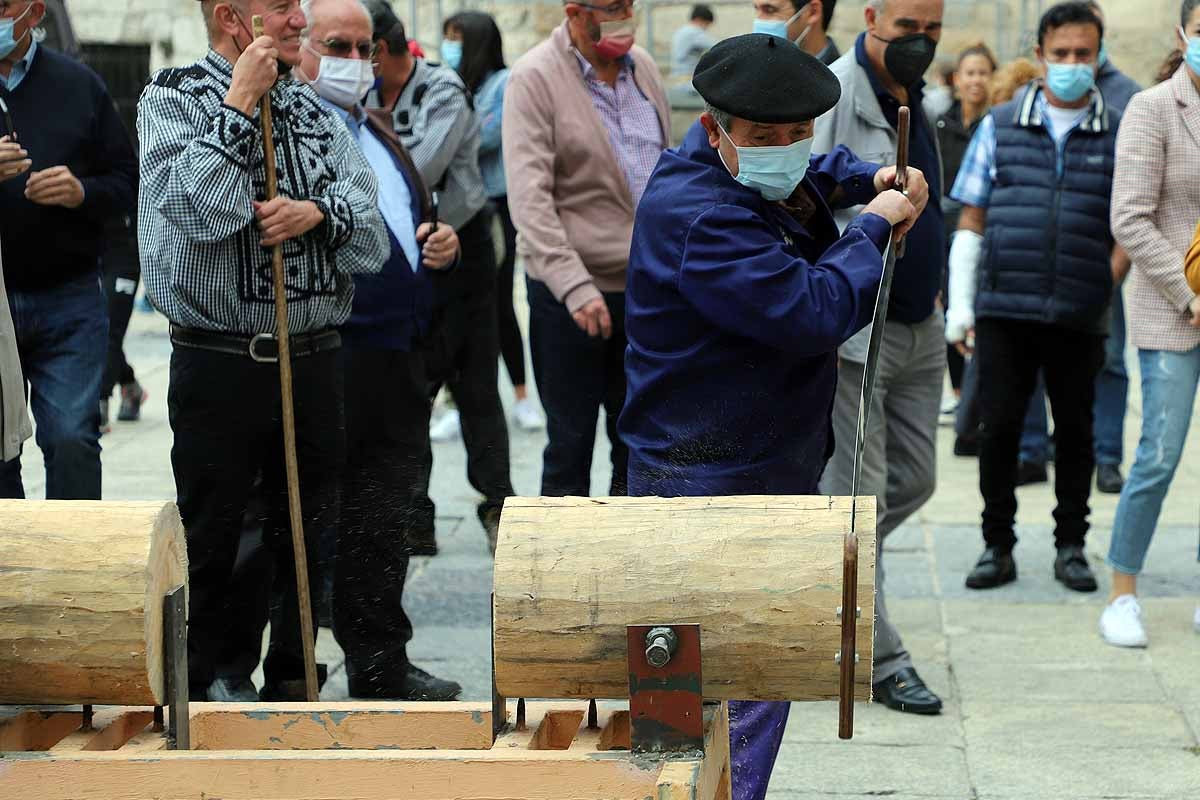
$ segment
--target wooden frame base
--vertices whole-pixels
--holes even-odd
[[[528,703],[525,727],[508,727],[492,742],[492,708],[484,703],[192,704],[190,711],[192,751],[168,751],[164,734],[154,731],[151,709],[97,708],[92,730],[80,730],[81,712],[25,710],[0,721],[0,796],[44,800],[212,800],[648,800],[730,800],[728,709],[724,703],[705,706],[705,754],[679,758],[630,754],[629,711],[618,704],[600,704],[596,727],[587,727],[587,703],[551,702]]]

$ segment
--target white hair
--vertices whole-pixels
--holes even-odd
[[[303,35],[306,39],[313,24],[313,7],[324,0],[301,0],[301,8],[306,20],[306,27]],[[360,0],[341,0],[356,6],[361,10],[370,24],[372,19],[370,11],[364,3]]]
[[[729,113],[719,109],[706,102],[705,105],[705,113],[709,114],[719,126],[728,132],[732,122],[733,116]]]

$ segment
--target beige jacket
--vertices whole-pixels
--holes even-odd
[[[20,455],[22,443],[32,435],[32,428],[27,414],[23,375],[16,345],[14,325],[3,279],[3,266],[0,262],[0,461],[8,461]]]
[[[510,214],[519,233],[519,248],[529,276],[545,283],[555,297],[573,312],[604,292],[624,291],[635,209],[626,180],[586,87],[564,22],[542,43],[523,56],[510,72],[503,105],[503,148]],[[645,50],[636,47],[630,52],[635,65],[635,80],[642,93],[658,109],[664,149],[670,140],[669,108],[657,65]]]
[[[1127,325],[1131,341],[1140,349],[1186,352],[1200,345],[1200,330],[1189,325],[1188,307],[1195,296],[1184,274],[1184,261],[1200,216],[1200,184],[1195,178],[1193,166],[1200,163],[1200,96],[1185,64],[1171,79],[1134,96],[1124,112],[1118,134],[1111,209],[1112,230],[1117,241],[1125,248],[1133,262],[1125,297]]]

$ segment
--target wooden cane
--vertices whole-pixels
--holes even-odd
[[[906,106],[899,108],[897,130],[897,145],[895,189],[907,195],[910,124],[910,109]],[[896,244],[896,252],[897,258],[903,258],[906,252],[906,238],[900,238]]]
[[[272,249],[272,261],[284,443],[284,449],[290,523],[293,546],[305,676],[305,694],[307,702],[318,702],[318,685],[312,612],[299,484],[288,317],[282,244],[275,244]],[[277,197],[277,179],[270,97],[269,89],[260,100],[260,112],[263,141],[267,202]],[[263,36],[263,18],[257,14],[251,19],[255,37]]]

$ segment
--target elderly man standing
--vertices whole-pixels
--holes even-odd
[[[353,311],[344,326],[347,452],[333,601],[334,633],[345,653],[349,692],[355,698],[411,700],[451,700],[461,692],[460,684],[436,678],[408,661],[406,646],[414,630],[402,604],[409,561],[405,516],[429,440],[429,397],[421,346],[432,318],[432,270],[445,270],[459,261],[459,240],[452,226],[430,224],[431,198],[413,161],[392,130],[391,117],[385,110],[364,111],[359,101],[374,78],[370,57],[373,47],[372,20],[361,0],[312,0],[304,6],[308,23],[296,76],[311,85],[327,108],[345,122],[375,173],[379,184],[379,209],[387,228],[391,252],[379,275],[356,275]]]
[[[883,267],[882,254],[895,225],[902,233],[917,219],[928,196],[924,176],[911,169],[908,198],[890,189],[897,170],[861,161],[845,148],[810,158],[814,119],[838,102],[839,84],[826,66],[780,37],[754,33],[720,42],[700,61],[693,83],[708,107],[678,149],[666,152],[650,180],[633,235],[627,309],[629,395],[619,426],[630,448],[629,488],[632,495],[675,496],[813,494],[830,452],[830,411],[837,385],[837,348],[871,321]],[[731,703],[732,781],[736,800],[763,799],[788,715],[788,703]],[[830,209],[867,204],[839,235]]]
[[[530,308],[530,341],[535,378],[547,416],[548,444],[545,448],[541,492],[548,496],[588,496],[598,409],[604,408],[611,451],[613,495],[625,495],[628,452],[617,431],[617,420],[625,399],[625,283],[634,214],[651,172],[669,139],[669,109],[656,65],[647,52],[634,46],[636,26],[631,0],[618,0],[607,5],[566,2],[564,23],[516,64],[509,79],[504,106],[504,154],[512,218],[519,232],[519,249],[525,258]]]
[[[17,344],[45,462],[48,499],[99,499],[101,495],[100,396],[107,349],[107,305],[99,281],[107,219],[130,210],[134,202],[137,165],[129,139],[103,81],[87,67],[38,43],[34,32],[45,16],[46,4],[40,0],[0,0],[0,61],[0,237],[3,241],[3,267]],[[0,465],[0,497],[24,498],[20,457]]]
[[[172,456],[181,514],[187,532],[190,582],[189,679],[193,696],[213,700],[257,700],[249,674],[216,674],[217,664],[256,663],[261,641],[227,636],[227,617],[251,588],[231,581],[247,499],[260,470],[269,514],[264,534],[275,553],[277,590],[283,598],[284,624],[272,625],[272,641],[266,661],[264,695],[285,697],[303,674],[284,473],[271,247],[282,244],[288,298],[304,529],[311,556],[337,523],[344,445],[341,337],[336,329],[350,317],[355,274],[378,272],[389,256],[387,233],[377,208],[376,177],[341,119],[327,109],[312,90],[285,73],[300,62],[300,36],[306,22],[298,0],[282,3],[263,0],[206,0],[201,4],[212,47],[200,62],[154,74],[140,101],[138,122],[142,169],[139,228],[142,268],[153,303],[171,320],[172,353],[168,402],[174,441]],[[268,93],[272,101],[280,196],[267,202],[258,101]],[[308,566],[311,586],[321,586],[321,567],[314,556]],[[251,32],[252,15],[263,15],[266,35],[255,38]]]
[[[863,465],[861,494],[878,498],[877,618],[874,655],[874,697],[891,708],[912,713],[939,714],[942,701],[925,686],[889,617],[884,595],[883,541],[934,494],[936,478],[936,436],[946,352],[943,340],[943,316],[937,305],[946,250],[941,208],[941,161],[935,134],[922,109],[922,76],[933,60],[942,27],[943,0],[868,0],[865,11],[867,30],[858,37],[853,48],[830,67],[843,87],[840,103],[817,122],[814,152],[823,153],[843,144],[867,160],[892,160],[896,151],[898,110],[906,105],[915,111],[911,117],[910,164],[927,175],[932,199],[907,238],[907,252],[897,263],[881,351]],[[841,368],[834,417],[837,448],[820,486],[826,494],[843,495],[850,493],[860,393],[870,332],[864,331],[840,348]],[[849,224],[858,208],[838,213],[839,226]]]

